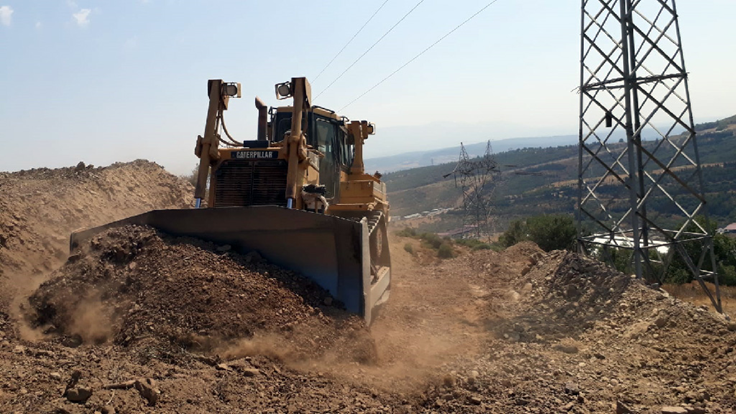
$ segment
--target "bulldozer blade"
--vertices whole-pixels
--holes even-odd
[[[279,266],[299,273],[311,279],[344,304],[348,311],[361,315],[369,325],[373,319],[378,309],[388,298],[391,274],[389,268],[381,268],[375,278],[371,276],[368,226],[365,218],[358,221],[304,211],[271,206],[166,210],[155,210],[98,227],[76,232],[71,235],[70,247],[72,251],[99,233],[108,229],[128,225],[147,225],[173,236],[193,237],[222,245],[227,244],[240,253],[256,251],[267,260]]]

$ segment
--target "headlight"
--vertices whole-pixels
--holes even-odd
[[[241,98],[241,84],[239,83],[229,83],[224,86],[224,92],[226,96]]]
[[[282,100],[291,97],[291,86],[290,82],[286,82],[278,84],[275,87],[277,99]]]

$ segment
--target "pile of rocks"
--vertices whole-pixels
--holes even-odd
[[[265,262],[256,252],[241,256],[225,246],[218,246],[195,239],[172,238],[149,227],[130,226],[108,230],[91,240],[31,296],[28,317],[32,324],[71,343],[103,343],[110,340],[127,347],[146,346],[159,355],[183,349],[220,353],[230,341],[278,334],[284,338],[281,348],[294,352],[320,352],[360,337],[359,346],[345,350],[345,355],[368,360],[372,358],[372,345],[361,319],[339,310],[337,301],[328,306],[330,294],[308,279]]]

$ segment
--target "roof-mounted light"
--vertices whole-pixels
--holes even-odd
[[[278,100],[289,99],[292,95],[292,87],[290,82],[283,82],[285,83],[276,84],[275,86],[276,96]]]
[[[241,83],[228,83],[223,86],[223,89],[224,95],[237,98],[241,98],[242,93],[241,90]]]

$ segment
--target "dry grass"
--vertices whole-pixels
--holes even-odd
[[[697,282],[692,282],[688,284],[678,285],[669,284],[664,286],[665,290],[676,298],[690,302],[696,305],[706,305],[711,308],[711,302],[707,295],[702,290]],[[720,286],[721,298],[724,312],[729,315],[736,315],[736,287],[732,286]],[[713,293],[715,287],[710,283],[706,284]]]

